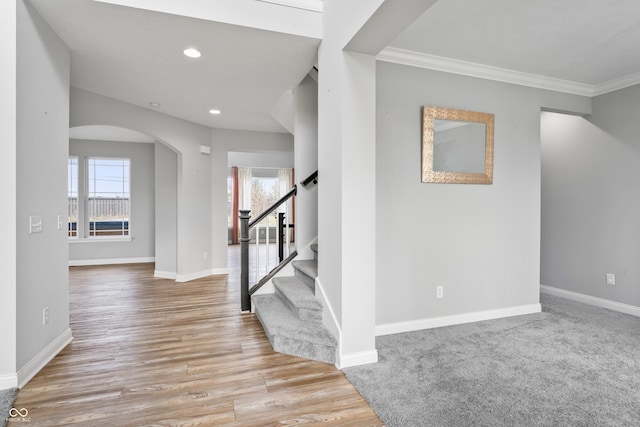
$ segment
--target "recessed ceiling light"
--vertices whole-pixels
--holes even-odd
[[[194,48],[188,48],[183,51],[184,55],[191,58],[198,58],[201,56],[201,52]]]
[[[157,108],[161,107],[161,104],[157,102],[150,102],[149,105],[153,108]]]
[[[210,109],[209,112],[210,114],[215,115],[220,115],[221,113],[221,111],[217,109]]]

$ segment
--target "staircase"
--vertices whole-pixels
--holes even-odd
[[[315,297],[315,279],[318,273],[317,261],[318,257],[318,245],[310,245],[314,255],[314,260],[291,261],[296,275],[287,277],[276,277],[272,279],[275,289],[275,294],[253,295],[252,300],[255,312],[263,327],[275,351],[331,364],[335,364],[335,356],[337,345],[335,338],[325,329],[322,323],[323,304]]]

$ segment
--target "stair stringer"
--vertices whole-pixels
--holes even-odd
[[[340,325],[330,302],[327,298],[319,276],[315,279],[316,296],[323,305],[323,325],[328,332],[336,338],[336,345],[335,366],[339,369],[373,363],[378,362],[378,355],[377,350],[357,353],[344,354],[342,340],[343,338]]]
[[[320,277],[316,277],[315,282],[315,292],[316,298],[318,298],[323,305],[323,325],[329,332],[332,335],[336,338],[337,344],[335,358],[336,362],[335,365],[339,370],[341,363],[342,335],[340,326],[334,311],[327,297],[321,282]]]

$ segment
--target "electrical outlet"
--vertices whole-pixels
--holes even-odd
[[[57,230],[63,230],[65,225],[66,219],[63,215],[58,215],[57,218]]]
[[[42,320],[43,326],[48,324],[49,322],[49,308],[48,306],[44,308],[42,312]]]
[[[443,286],[437,286],[436,289],[436,297],[439,298],[443,298]]]
[[[607,273],[606,276],[606,284],[609,285],[615,285],[615,274],[609,273]]]

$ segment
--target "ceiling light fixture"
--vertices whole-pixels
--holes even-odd
[[[217,109],[210,109],[209,112],[210,114],[215,115],[220,115],[221,113],[221,111]]]
[[[157,102],[150,102],[149,105],[153,108],[157,108],[161,107],[161,104]]]
[[[201,52],[194,48],[188,48],[183,51],[183,52],[185,56],[192,58],[198,58],[201,56]]]

